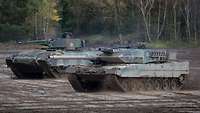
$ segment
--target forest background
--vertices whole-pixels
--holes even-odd
[[[63,32],[72,32],[75,38],[76,37],[85,39],[92,43],[99,44],[99,43],[110,44],[120,42],[126,43],[145,42],[149,43],[155,47],[194,47],[199,46],[200,38],[199,36],[200,32],[200,12],[199,8],[200,4],[200,0],[0,0],[0,41],[2,42],[24,40],[30,40],[52,38],[56,37]]]

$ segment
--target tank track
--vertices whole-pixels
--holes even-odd
[[[179,90],[181,89],[183,85],[182,81],[178,78],[123,78],[116,75],[108,75],[103,77],[105,78],[97,80],[91,84],[89,82],[91,81],[86,79],[85,78],[84,76],[76,75],[71,75],[67,77],[69,78],[68,79],[75,91],[82,92],[91,92],[96,91],[111,90],[123,92],[132,92],[139,91],[158,90],[164,90],[162,91],[169,90]]]
[[[11,68],[12,72],[14,73],[16,77],[14,78],[23,79],[28,79],[32,78],[30,79],[44,78],[42,69],[36,65],[34,64],[28,64],[14,63],[10,60],[7,59],[6,61],[7,65]]]
[[[138,91],[155,90],[164,90],[162,91],[169,90],[180,90],[182,88],[183,84],[178,78],[125,78],[117,77],[116,75],[116,79],[118,83],[118,84],[121,88],[121,90],[125,92]]]

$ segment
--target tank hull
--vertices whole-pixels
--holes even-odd
[[[97,67],[78,66],[74,66],[67,70],[68,71],[66,72],[71,74],[76,77],[69,77],[77,80],[74,82],[75,80],[68,79],[76,91],[92,91],[97,90],[114,89],[118,91],[124,91],[122,92],[141,90],[174,90],[181,89],[187,76],[189,75],[189,63],[187,62],[170,62],[172,63],[156,64],[133,64],[106,66],[101,67],[95,66]],[[92,84],[89,83],[92,81]],[[80,87],[83,86],[85,87]],[[111,87],[113,88],[108,88]]]

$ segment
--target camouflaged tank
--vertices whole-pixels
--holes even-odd
[[[166,50],[144,49],[120,48],[116,48],[112,49],[87,50],[77,51],[61,51],[56,53],[52,53],[47,57],[42,57],[37,61],[41,66],[45,72],[51,73],[58,76],[63,75],[67,75],[68,79],[75,91],[82,92],[86,92],[106,90],[114,90],[127,92],[131,91],[140,90],[175,90],[180,89],[183,85],[185,80],[189,74],[189,63],[186,61],[177,61],[175,57],[175,53],[171,53]]]
[[[46,50],[41,50],[24,52],[14,55],[10,57],[6,58],[6,62],[13,72],[18,78],[51,78],[68,77],[68,79],[75,91],[82,92],[86,92],[106,90],[114,90],[128,92],[128,91],[143,90],[173,90],[180,89],[183,85],[185,81],[189,74],[189,63],[186,61],[180,61],[176,60],[176,54],[163,49],[146,49],[124,48],[108,48],[88,49],[84,49],[84,41],[77,39],[64,38],[62,39],[57,39],[50,44],[50,48]]]
[[[54,74],[47,72],[45,72],[43,67],[38,63],[38,59],[41,59],[48,58],[49,55],[53,54],[60,53],[60,51],[75,51],[80,49],[84,47],[85,45],[85,44],[84,40],[76,39],[72,39],[71,37],[71,33],[63,33],[65,34],[61,37],[63,38],[59,38],[48,40],[37,40],[24,42],[20,42],[20,44],[34,44],[47,46],[47,48],[43,48],[39,50],[26,50],[22,52],[15,54],[6,58],[6,63],[9,68],[11,68],[12,72],[15,74],[16,78],[23,79],[27,78],[32,79],[45,78],[54,78],[59,77]]]

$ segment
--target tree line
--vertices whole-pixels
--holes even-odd
[[[0,0],[0,41],[13,40],[18,40],[23,39],[29,37],[33,37],[31,38],[36,39],[39,37],[44,37],[44,35],[51,31],[51,30],[55,24],[58,19],[56,9],[56,2],[53,0]]]
[[[200,4],[200,0],[19,0],[0,0],[0,39],[7,37],[12,37],[14,36],[19,38],[27,36],[35,38],[45,37],[46,35],[51,34],[57,32],[72,32],[76,35],[93,35],[98,34],[118,37],[122,37],[131,34],[133,38],[139,39],[144,41],[151,42],[157,40],[164,40],[187,41],[198,41],[200,32],[199,33],[200,21],[200,11],[198,8]]]
[[[200,1],[196,0],[97,0],[61,0],[60,3],[62,6],[61,14],[63,17],[61,21],[62,28],[65,30],[71,30],[77,34],[84,33],[90,33],[88,34],[97,33],[102,33],[116,35],[127,34],[132,33],[144,40],[150,42],[154,40],[192,40],[197,41],[199,33],[198,28],[199,30],[200,23],[199,25],[200,20],[199,18],[200,12],[197,7],[200,5]]]

